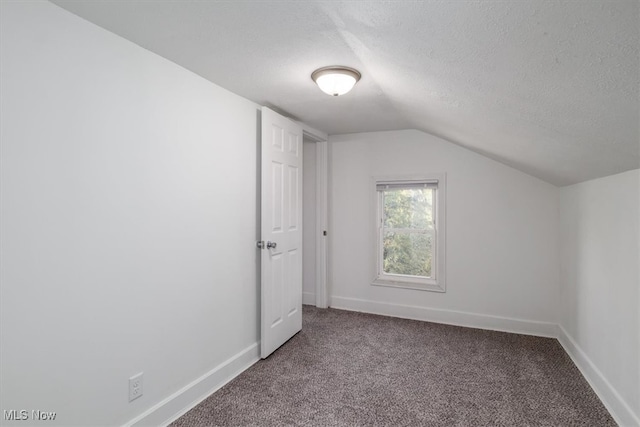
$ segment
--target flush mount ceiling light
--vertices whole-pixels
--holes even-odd
[[[328,66],[316,70],[312,73],[311,77],[323,92],[333,96],[337,96],[342,95],[350,91],[361,76],[360,72],[352,68],[341,66]]]

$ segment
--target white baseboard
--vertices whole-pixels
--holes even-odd
[[[165,426],[176,420],[241,373],[247,369],[259,360],[259,343],[255,343],[237,354],[167,398],[157,404],[126,424],[125,427],[140,426]]]
[[[482,329],[555,338],[557,337],[557,324],[546,322],[534,321],[494,316],[456,311],[378,302],[374,301],[335,296],[331,296],[331,308],[348,310],[416,320]]]
[[[316,305],[315,298],[315,293],[309,292],[303,292],[302,299],[303,306],[304,305],[310,305],[314,306]]]
[[[616,390],[575,341],[562,326],[558,326],[558,340],[607,409],[617,423],[622,427],[640,427],[640,418],[628,405]]]

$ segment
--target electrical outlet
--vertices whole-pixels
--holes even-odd
[[[143,371],[129,378],[129,402],[130,402],[142,396],[143,392]]]

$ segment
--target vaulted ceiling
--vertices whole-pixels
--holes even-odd
[[[330,134],[415,128],[434,134],[557,185],[567,185],[640,167],[640,4],[637,0],[543,1],[475,1],[467,0],[383,2],[379,1],[140,1],[52,0],[56,4],[182,66],[235,93],[263,105],[267,105]],[[364,75],[353,91],[342,97],[328,97],[315,86],[309,76],[318,67],[340,64],[357,68]]]

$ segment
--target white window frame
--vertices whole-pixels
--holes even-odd
[[[375,270],[372,285],[440,292],[446,292],[445,251],[446,213],[445,205],[446,201],[446,173],[441,173],[426,174],[405,176],[382,176],[373,178],[374,223],[375,249]],[[432,278],[417,276],[390,274],[383,272],[383,229],[382,225],[383,217],[383,200],[382,191],[377,190],[380,185],[405,185],[427,184],[436,186],[434,206],[435,219],[434,224],[434,245],[432,257]]]

